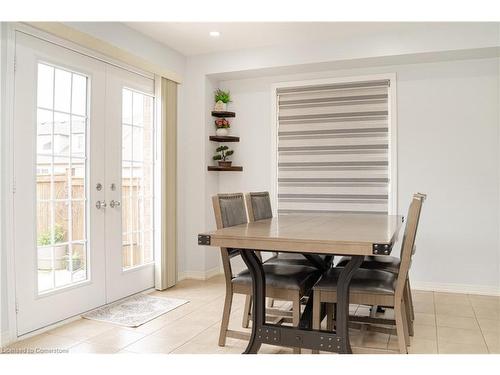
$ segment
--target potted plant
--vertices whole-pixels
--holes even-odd
[[[231,100],[230,93],[229,91],[225,91],[221,89],[217,89],[215,92],[215,104],[214,111],[218,112],[222,112],[227,111],[227,104],[232,101]]]
[[[50,230],[40,234],[37,239],[38,246],[42,246],[38,248],[38,269],[48,270],[52,269],[52,250],[51,234]],[[59,243],[64,242],[65,232],[61,225],[56,224],[54,228],[54,269],[64,269],[66,265],[67,249],[67,245],[56,245]]]
[[[219,167],[224,167],[226,168],[231,167],[232,161],[228,161],[227,158],[232,155],[233,155],[234,151],[230,150],[228,146],[219,146],[216,150],[217,154],[213,156],[213,160],[219,161],[218,162]]]
[[[228,120],[224,118],[220,118],[216,120],[215,119],[216,132],[217,136],[227,136],[229,133],[230,124]]]
[[[80,255],[81,254],[73,253],[71,257],[72,261],[72,270],[75,271],[79,270],[82,267],[83,263],[82,259]],[[70,270],[70,258],[69,253],[66,257],[66,268],[69,272]]]

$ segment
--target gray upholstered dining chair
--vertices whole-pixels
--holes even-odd
[[[388,256],[366,256],[360,268],[365,269],[372,269],[390,272],[398,275],[401,261],[399,257],[392,256],[386,255]],[[411,290],[409,276],[406,281],[405,290],[404,292],[410,319],[409,320],[409,332],[410,336],[413,336],[413,323],[415,319],[414,309]],[[349,261],[351,257],[345,256],[340,259],[336,266],[339,267],[344,267]],[[426,196],[425,194],[417,193],[414,195],[421,196],[425,200]],[[417,248],[413,247],[413,252],[415,252]]]
[[[289,265],[263,264],[266,283],[266,293],[269,297],[292,302],[292,326],[298,326],[300,318],[300,300],[311,288],[319,278],[320,272],[314,267],[299,265]],[[221,253],[226,285],[226,294],[219,338],[219,346],[225,346],[226,337],[241,339],[249,339],[249,334],[244,332],[228,330],[233,294],[242,294],[248,296],[252,296],[252,278],[247,269],[234,276],[231,265],[231,259],[241,254],[239,249],[221,248]],[[241,192],[232,194],[218,194],[212,198],[216,224],[218,229],[247,223],[247,214],[244,196]],[[295,348],[294,353],[300,353],[300,348]],[[289,310],[281,312],[285,315],[290,314]],[[268,309],[266,313],[269,318]]]
[[[408,213],[407,221],[401,248],[401,256],[397,273],[376,269],[359,268],[355,273],[351,281],[349,296],[349,302],[355,304],[390,307],[394,308],[395,320],[369,317],[361,317],[350,319],[370,324],[395,326],[397,335],[400,353],[406,353],[409,345],[409,327],[410,323],[409,302],[407,296],[407,285],[408,275],[415,246],[415,240],[423,201],[427,197],[423,194],[418,193],[413,196]],[[321,303],[336,304],[337,298],[337,283],[343,267],[333,267],[314,285],[313,328],[318,330],[320,326]],[[376,330],[393,333],[393,328],[385,329],[379,326]]]
[[[260,192],[250,192],[245,194],[247,209],[249,220],[251,222],[273,218],[273,213],[270,196],[269,192],[265,191]],[[301,254],[293,253],[273,252],[274,256],[266,260],[266,264],[272,264],[303,265],[317,267],[312,262]],[[242,324],[244,328],[248,327],[251,314],[251,296],[247,296],[245,304],[243,320]],[[324,262],[329,267],[333,259],[333,256],[319,256],[320,261]],[[268,297],[268,307],[273,307],[274,299]]]
[[[273,212],[269,192],[265,191],[263,192],[254,192],[246,193],[245,196],[247,206],[249,221],[251,222],[273,218]],[[312,262],[301,254],[293,253],[286,253],[274,252],[274,256],[266,261],[267,264],[287,264],[316,266]],[[324,262],[330,264],[332,257],[330,256],[326,256],[322,255],[318,257]]]

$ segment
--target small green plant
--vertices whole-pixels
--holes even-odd
[[[227,103],[231,102],[230,92],[229,91],[225,91],[221,89],[217,89],[215,92],[215,102],[221,101],[222,102],[227,104]]]
[[[216,150],[217,154],[213,156],[213,160],[218,161],[223,161],[225,162],[228,157],[232,155],[233,155],[234,151],[229,149],[229,147],[227,146],[219,146]]]
[[[49,230],[47,231],[39,234],[37,240],[37,242],[39,246],[46,246],[51,244],[51,231]],[[61,225],[56,224],[54,228],[54,243],[59,243],[64,241],[65,232]]]

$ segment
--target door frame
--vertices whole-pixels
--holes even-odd
[[[45,329],[37,330],[22,336],[17,335],[17,307],[15,273],[14,213],[14,200],[15,186],[13,164],[14,155],[13,142],[14,110],[15,58],[15,33],[20,32],[73,51],[154,80],[156,94],[161,84],[161,77],[128,64],[106,56],[100,53],[79,45],[68,40],[58,37],[25,24],[13,22],[0,24],[2,41],[5,45],[6,59],[5,68],[1,71],[0,81],[5,81],[5,92],[0,105],[1,110],[0,145],[0,196],[4,202],[0,209],[0,222],[4,223],[4,228],[0,228],[0,247],[6,249],[5,265],[6,275],[7,305],[8,330],[0,333],[0,345],[4,346],[16,341],[21,337],[25,338],[36,334]],[[156,178],[154,183],[155,207],[155,239],[154,244],[155,264],[158,260],[156,254],[161,254],[161,240],[157,234],[161,224],[161,215],[156,215],[161,205],[161,187],[160,178]],[[160,98],[155,96],[155,121],[159,118],[161,107],[159,102]],[[161,169],[161,158],[158,152],[155,156],[155,172]],[[162,136],[160,123],[156,122],[156,142],[160,141]],[[2,266],[0,256],[0,266]],[[158,237],[160,241],[156,241]]]

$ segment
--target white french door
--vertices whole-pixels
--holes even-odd
[[[107,83],[106,92],[107,101],[106,120],[106,187],[107,191],[106,226],[106,254],[108,266],[106,275],[108,303],[154,286],[153,241],[153,191],[154,130],[153,124],[154,116],[154,81],[112,66],[107,65],[106,70]]]
[[[154,286],[153,243],[153,165],[154,159],[153,80],[115,67],[98,60],[16,31],[16,56],[14,126],[14,228],[17,322],[18,336]]]

